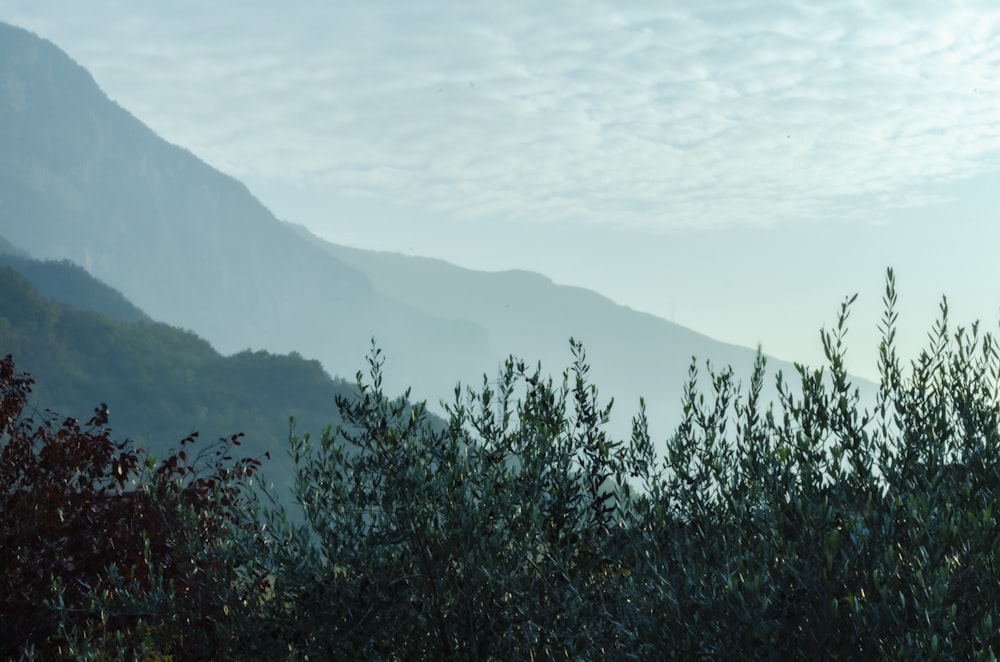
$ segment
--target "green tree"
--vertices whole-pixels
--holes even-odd
[[[608,440],[600,429],[611,408],[598,406],[596,390],[586,383],[587,366],[581,345],[572,343],[577,361],[559,386],[519,361],[510,360],[495,387],[485,383],[481,392],[456,393],[448,426],[433,425],[421,404],[409,405],[406,396],[391,401],[381,390],[382,353],[372,350],[369,381],[358,375],[358,398],[337,400],[344,424],[315,443],[307,436],[292,438],[292,452],[300,470],[296,494],[306,513],[305,526],[288,529],[277,566],[289,570],[276,580],[276,591],[290,598],[272,602],[284,612],[273,617],[295,629],[293,649],[321,656],[487,658],[533,653],[547,657],[593,654],[592,642],[606,638],[610,646],[628,645],[628,635],[597,616],[601,609],[616,610],[624,598],[609,577],[622,569],[607,551],[619,529],[628,446]]]
[[[844,368],[850,297],[842,306],[835,327],[820,334],[829,365],[816,371],[799,365],[795,389],[777,374],[778,401],[761,403],[767,363],[759,356],[745,389],[730,369],[707,371],[707,385],[693,360],[683,403],[684,419],[659,460],[653,450],[642,403],[628,441],[613,441],[602,431],[611,405],[599,405],[580,344],[570,341],[575,363],[557,384],[512,358],[497,381],[455,396],[445,428],[429,424],[423,407],[381,393],[381,353],[372,351],[367,381],[358,374],[357,398],[337,400],[345,424],[314,440],[291,437],[305,524],[293,526],[276,521],[275,599],[266,618],[292,650],[304,655],[403,658],[551,659],[676,657],[991,658],[1000,646],[996,627],[1000,597],[996,558],[1000,529],[996,516],[1000,358],[994,338],[974,326],[949,331],[946,301],[928,347],[905,372],[895,350],[896,296],[892,271],[888,272],[880,352],[881,386],[876,402],[866,409]]]

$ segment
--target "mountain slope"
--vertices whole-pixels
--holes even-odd
[[[297,355],[278,356],[262,352],[242,352],[230,357],[220,356],[208,343],[193,334],[163,324],[143,322],[124,322],[42,297],[21,274],[9,267],[0,268],[0,355],[12,354],[19,371],[29,372],[36,381],[34,398],[38,406],[86,421],[100,402],[108,403],[111,412],[111,424],[117,438],[130,437],[160,456],[193,431],[209,440],[243,431],[246,435],[242,452],[257,457],[268,451],[273,459],[264,466],[265,474],[281,486],[290,486],[292,471],[287,453],[288,416],[295,415],[299,430],[318,431],[339,420],[334,401],[336,395],[350,396],[353,386],[330,378],[317,361],[308,361]],[[100,286],[81,270],[70,272],[83,281],[74,288],[82,292]],[[35,270],[62,269],[60,264],[38,263]]]
[[[591,291],[555,285],[540,275],[521,272],[493,274],[460,269],[439,261],[368,252],[329,244],[276,219],[239,182],[207,166],[184,149],[167,144],[102,93],[89,75],[53,45],[19,29],[0,24],[0,147],[0,210],[0,226],[8,238],[37,257],[73,260],[120,291],[154,318],[195,331],[225,353],[250,347],[279,352],[297,351],[320,360],[330,374],[351,375],[360,367],[373,335],[386,353],[386,389],[392,393],[413,385],[415,397],[433,402],[449,398],[457,381],[478,384],[483,374],[494,375],[501,358],[511,353],[559,371],[570,361],[567,339],[572,335],[585,343],[602,396],[618,400],[615,433],[626,433],[641,394],[650,402],[654,433],[661,438],[670,433],[680,416],[678,403],[692,355],[748,375],[755,352],[719,343],[685,328],[615,304]],[[772,368],[791,373],[791,366],[772,361]]]
[[[488,330],[491,349],[502,354],[511,353],[532,360],[540,360],[549,369],[560,369],[570,361],[568,340],[571,336],[583,342],[591,365],[593,380],[605,398],[616,397],[615,431],[626,435],[630,418],[637,410],[640,396],[650,405],[649,418],[655,434],[665,438],[679,421],[681,396],[692,357],[698,357],[700,370],[709,359],[715,367],[732,366],[737,375],[749,375],[757,353],[750,349],[721,343],[684,327],[617,304],[596,293],[582,288],[557,285],[541,275],[523,271],[485,272],[464,269],[439,260],[357,249],[330,243],[310,234],[304,226],[292,225],[297,231],[338,259],[362,271],[381,295],[413,302],[432,316],[469,321]],[[785,375],[795,374],[793,365],[773,359],[768,361],[771,374],[781,369]],[[432,297],[420,296],[422,292],[447,292],[448,296]],[[765,396],[777,395],[770,379]]]
[[[0,255],[7,256],[11,256],[21,258],[31,258],[27,253],[16,247],[5,238],[0,235]],[[2,204],[1,200],[0,204]]]
[[[58,261],[38,261],[12,253],[5,253],[0,250],[0,267],[10,267],[26,278],[42,297],[69,304],[79,309],[102,313],[115,320],[126,322],[153,321],[148,316],[130,302],[116,290],[93,278],[83,269],[75,264],[66,260]]]
[[[423,374],[443,374],[443,369],[490,360],[482,330],[430,318],[411,307],[378,298],[364,274],[326,254],[276,220],[239,182],[215,170],[181,148],[166,143],[102,93],[88,73],[50,43],[20,29],[0,23],[0,197],[0,227],[11,242],[39,258],[70,259],[119,290],[153,318],[194,330],[224,353],[251,347],[316,356],[335,374],[354,374],[374,334],[392,358],[388,369],[397,387]],[[449,357],[430,357],[423,349],[442,339],[452,348]]]

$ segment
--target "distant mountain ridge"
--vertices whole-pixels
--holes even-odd
[[[616,397],[617,431],[624,432],[642,394],[649,400],[655,435],[665,437],[679,419],[678,402],[692,355],[748,373],[755,357],[753,350],[723,344],[678,325],[618,305],[588,290],[555,285],[540,275],[523,272],[484,273],[462,269],[437,260],[358,250],[329,243],[275,218],[240,182],[215,170],[181,148],[166,143],[102,93],[88,73],[55,46],[23,30],[0,23],[0,144],[10,147],[0,151],[0,233],[38,258],[72,260],[120,291],[153,318],[197,332],[225,354],[252,347],[283,353],[294,351],[319,359],[332,375],[351,375],[362,366],[372,336],[386,352],[386,389],[397,392],[412,385],[416,399],[449,399],[456,382],[479,384],[510,352],[559,372],[569,363],[568,337],[584,341],[602,397]],[[789,374],[791,365],[772,362]]]
[[[546,277],[527,271],[484,272],[460,268],[440,260],[358,249],[330,243],[312,235],[304,226],[290,224],[295,230],[338,259],[364,273],[381,296],[413,302],[427,313],[442,318],[470,321],[488,330],[491,350],[505,355],[509,353],[531,360],[540,359],[548,369],[561,370],[570,360],[567,340],[572,336],[584,342],[592,367],[593,380],[606,397],[616,397],[620,433],[637,409],[640,396],[656,406],[649,418],[661,436],[671,431],[678,415],[682,387],[693,356],[720,368],[731,364],[738,374],[750,371],[756,353],[752,350],[719,342],[684,327],[620,305],[595,292],[577,287],[557,285]],[[771,366],[790,374],[794,367],[784,362],[772,361]],[[421,297],[421,292],[447,292],[449,296]]]

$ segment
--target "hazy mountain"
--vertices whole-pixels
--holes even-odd
[[[67,260],[53,261],[44,261],[34,260],[21,254],[0,252],[0,267],[10,267],[26,278],[42,297],[69,304],[79,309],[102,313],[115,320],[128,322],[153,321],[148,316],[130,302],[118,291],[92,277],[81,267]]]
[[[156,319],[196,331],[224,353],[250,347],[317,357],[331,374],[351,375],[361,367],[372,335],[387,352],[387,388],[395,391],[412,384],[415,396],[433,402],[449,397],[457,380],[478,385],[483,373],[494,374],[502,357],[512,353],[560,372],[570,361],[567,339],[573,335],[585,343],[601,395],[618,400],[616,431],[624,431],[641,395],[648,397],[655,434],[664,438],[680,416],[679,399],[692,354],[747,373],[753,362],[753,350],[726,345],[672,323],[618,305],[588,290],[555,285],[540,275],[523,272],[486,273],[460,269],[440,261],[357,250],[328,243],[274,218],[241,183],[215,170],[181,148],[166,143],[103,94],[88,73],[50,43],[20,29],[0,24],[0,146],[0,228],[9,239],[39,258],[69,258],[114,287]]]
[[[183,438],[196,430],[204,443],[239,432],[246,434],[239,454],[259,457],[269,452],[272,459],[265,465],[266,476],[286,489],[291,485],[292,464],[287,454],[288,416],[295,416],[300,430],[318,431],[340,420],[335,405],[336,395],[348,396],[355,390],[352,384],[330,378],[319,363],[294,355],[275,355],[265,352],[242,352],[225,358],[198,336],[158,322],[117,320],[102,312],[85,310],[44,297],[14,267],[0,267],[0,355],[12,354],[19,372],[28,372],[36,382],[32,398],[36,406],[86,421],[101,402],[108,403],[115,439],[131,438],[161,458]],[[91,302],[88,292],[109,290],[79,268],[68,270],[64,264],[35,262],[32,267],[36,274],[54,270],[60,280],[76,279],[78,283],[63,290],[84,293],[84,299]]]
[[[102,93],[89,74],[49,42],[20,29],[0,24],[0,215],[0,228],[9,241],[41,259],[70,259],[113,286],[153,318],[196,331],[224,353],[259,347],[284,352],[295,350],[320,359],[331,373],[352,375],[359,368],[374,333],[391,358],[388,370],[394,386],[419,379],[434,384],[433,375],[456,374],[459,367],[492,362],[482,329],[432,318],[414,308],[378,297],[364,274],[332,257],[276,220],[239,182],[209,167],[185,150],[165,142]],[[445,342],[449,353],[435,356],[428,348]]]
[[[30,255],[24,251],[16,247],[12,244],[4,237],[0,237],[0,255],[5,256],[12,256],[22,258],[30,258]]]
[[[567,341],[571,336],[585,343],[594,381],[605,398],[616,397],[617,429],[621,432],[638,409],[639,397],[646,397],[650,420],[658,437],[666,437],[678,421],[681,411],[679,404],[692,357],[699,357],[699,368],[704,376],[704,361],[709,358],[715,367],[733,366],[738,374],[749,374],[756,352],[746,348],[725,344],[681,326],[618,304],[592,291],[576,287],[557,285],[540,274],[522,271],[487,272],[464,269],[439,260],[352,248],[327,242],[309,233],[302,225],[289,225],[333,256],[363,272],[381,296],[409,301],[435,317],[471,322],[487,330],[491,351],[505,355],[510,353],[532,360],[541,360],[549,369],[563,370],[572,360]],[[779,369],[792,376],[793,366],[773,359],[768,363],[772,374]],[[432,297],[420,296],[427,291],[443,294]]]

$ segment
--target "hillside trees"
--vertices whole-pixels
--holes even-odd
[[[175,443],[197,429],[209,439],[241,429],[247,434],[241,440],[246,453],[255,457],[282,447],[287,442],[288,416],[294,414],[300,425],[319,430],[337,416],[333,406],[335,394],[349,392],[350,383],[329,377],[319,362],[298,356],[246,350],[230,356],[220,355],[209,343],[192,333],[162,323],[123,321],[114,317],[114,304],[122,296],[88,276],[82,269],[65,264],[25,260],[19,268],[29,267],[36,282],[49,282],[70,304],[43,297],[19,271],[0,267],[0,355],[13,354],[19,368],[33,375],[36,399],[61,414],[84,421],[90,418],[96,397],[108,404],[113,412],[114,430],[119,437],[128,437],[157,456],[166,456]],[[289,494],[293,471],[285,452],[277,451],[268,468],[268,478]],[[100,311],[76,308],[101,299],[109,301]]]

